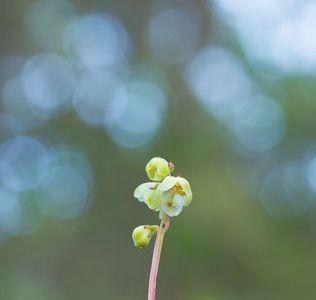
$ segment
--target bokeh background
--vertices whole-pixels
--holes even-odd
[[[316,63],[316,2],[306,0],[163,0],[159,1],[43,0],[0,0],[0,13],[0,299],[5,300],[81,300],[86,299],[133,300],[146,299],[147,281],[153,245],[142,251],[133,247],[131,232],[137,225],[158,223],[158,216],[132,197],[134,187],[147,180],[143,168],[151,157],[159,155],[176,163],[176,173],[189,179],[194,195],[192,205],[171,223],[164,246],[158,283],[158,299],[205,300],[283,300],[316,298]]]

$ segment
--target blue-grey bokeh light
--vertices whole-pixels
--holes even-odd
[[[0,146],[0,182],[6,187],[15,191],[23,191],[33,189],[40,185],[47,172],[48,164],[48,155],[46,146],[42,143],[34,138],[22,136],[16,136]]]
[[[67,60],[54,54],[41,54],[35,56],[28,61],[23,69],[21,79],[24,92],[26,98],[32,106],[43,114],[49,115],[54,113],[69,102],[74,93],[76,84],[75,78],[71,67]]]
[[[101,70],[94,70],[83,74],[79,81],[78,86],[74,100],[75,109],[82,120],[90,124],[97,125],[102,125],[109,114],[108,110],[115,104],[118,92],[122,88],[123,84],[122,80],[112,72]]]
[[[130,39],[126,30],[120,22],[114,17],[110,15],[96,14],[92,14],[78,18],[67,26],[64,33],[64,49],[69,56],[77,60],[77,63],[88,69],[92,69],[108,67],[116,67],[126,62],[131,51],[132,47]]]
[[[242,147],[251,152],[260,152],[269,150],[276,146],[283,136],[285,128],[285,116],[282,108],[277,102],[262,95],[259,89],[236,56],[224,48],[210,46],[201,50],[188,65],[186,73],[186,79],[193,93],[198,99],[206,110],[233,134]]]
[[[105,124],[108,131],[114,142],[123,147],[132,148],[141,146],[147,144],[156,134],[165,116],[167,105],[166,97],[163,91],[156,85],[150,82],[143,81],[127,82],[123,93],[119,97],[126,97],[124,101],[120,100],[124,104],[123,111],[120,112],[120,116],[115,121]]]
[[[316,45],[314,37],[316,20],[316,4],[312,1],[305,1],[293,0],[289,1],[279,0],[262,0],[258,1],[244,0],[233,1],[231,0],[215,0],[211,2],[216,4],[218,14],[229,24],[235,29],[239,37],[242,46],[249,58],[255,62],[263,63],[277,67],[281,71],[288,73],[310,72],[314,73],[316,65]]]
[[[14,131],[18,133],[33,129],[42,125],[46,121],[47,117],[46,115],[40,114],[30,104],[26,98],[23,90],[20,77],[16,77],[6,81],[2,88],[2,101],[4,112],[11,120],[9,125],[12,129]]]

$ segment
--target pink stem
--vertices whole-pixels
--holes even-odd
[[[148,296],[148,300],[155,300],[156,288],[156,281],[158,272],[159,264],[161,253],[163,243],[164,235],[168,229],[169,227],[170,221],[169,217],[165,214],[164,214],[159,228],[157,234],[152,260],[150,275],[149,281]]]

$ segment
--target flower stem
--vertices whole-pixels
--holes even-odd
[[[152,260],[150,275],[149,280],[148,296],[148,300],[155,300],[156,288],[156,281],[158,272],[159,264],[161,253],[163,243],[164,235],[168,229],[169,227],[170,222],[170,218],[164,213],[162,217],[161,223],[157,233]]]

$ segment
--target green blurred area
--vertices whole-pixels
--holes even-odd
[[[273,300],[316,299],[316,263],[315,212],[313,208],[305,215],[294,218],[275,218],[267,213],[259,200],[261,189],[254,179],[253,164],[265,163],[265,157],[261,154],[248,158],[233,151],[229,142],[230,137],[226,130],[205,112],[189,91],[175,67],[161,65],[170,86],[167,118],[159,133],[151,143],[140,148],[124,149],[114,144],[103,130],[87,126],[72,112],[50,122],[33,133],[49,139],[53,137],[81,150],[91,164],[95,179],[91,206],[83,215],[73,220],[61,221],[47,221],[40,231],[31,236],[12,238],[0,247],[0,300],[80,300],[87,299],[132,300],[145,299],[153,244],[144,250],[134,248],[131,238],[131,230],[138,225],[159,223],[158,216],[132,197],[135,186],[147,180],[143,168],[150,158],[158,155],[174,162],[176,166],[175,173],[184,176],[190,181],[193,193],[193,203],[178,217],[173,219],[165,240],[159,273],[157,299],[174,300]],[[263,91],[279,100],[287,114],[287,131],[277,150],[277,160],[295,157],[315,139],[315,76],[285,77],[279,85],[260,78],[260,70],[249,67]],[[151,59],[142,39],[142,34],[150,16],[150,1],[79,1],[73,1],[81,12],[97,11],[113,13],[123,20],[134,40],[133,63]],[[31,55],[37,51],[28,40],[23,29],[23,16],[30,0],[2,0],[0,4],[0,56],[18,55],[23,56]],[[206,41],[224,43],[233,50],[239,48],[232,33],[215,18],[209,24],[202,1],[197,1],[204,30],[201,45]]]

